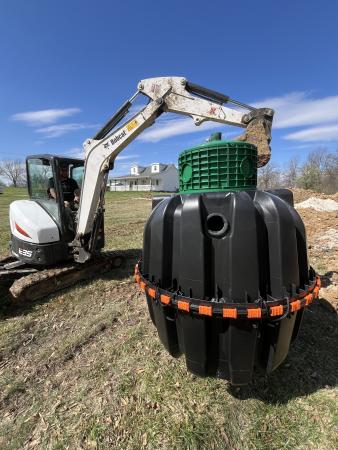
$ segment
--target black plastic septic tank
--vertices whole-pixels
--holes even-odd
[[[318,295],[319,281],[308,264],[305,229],[301,219],[293,207],[293,192],[286,190],[256,191],[257,168],[257,150],[255,146],[242,142],[223,142],[218,134],[209,143],[182,152],[179,159],[180,194],[162,199],[154,208],[146,224],[144,234],[143,259],[136,268],[136,279],[146,294],[150,316],[166,349],[174,358],[184,353],[188,370],[197,375],[229,379],[235,385],[248,384],[252,379],[254,368],[260,366],[270,373],[286,358],[291,343],[297,336],[305,307]]]

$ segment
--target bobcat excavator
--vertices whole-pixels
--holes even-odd
[[[258,166],[263,166],[269,161],[270,153],[271,128],[274,111],[268,108],[257,109],[222,94],[194,84],[181,77],[161,77],[141,80],[136,92],[112,117],[94,137],[84,142],[84,160],[45,155],[28,156],[26,160],[29,200],[16,200],[10,206],[10,216],[11,238],[10,246],[11,256],[0,261],[0,285],[10,285],[9,290],[13,298],[35,300],[87,278],[121,266],[123,259],[123,252],[100,252],[104,245],[104,196],[109,171],[113,169],[115,160],[119,153],[144,130],[153,124],[162,113],[169,112],[190,116],[197,126],[206,121],[213,121],[229,125],[245,128],[245,132],[236,139],[246,141],[258,146]],[[71,210],[66,201],[60,173],[61,168],[66,171],[66,176],[76,181],[82,187],[78,211]],[[130,119],[119,125],[130,109],[134,101],[141,94],[148,98],[148,104]],[[229,108],[223,104],[232,104],[235,108]]]

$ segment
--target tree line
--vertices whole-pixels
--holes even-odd
[[[293,189],[297,187],[330,194],[338,191],[338,152],[330,153],[327,149],[323,148],[310,152],[304,162],[300,163],[299,158],[295,157],[289,160],[283,168],[271,162],[258,170],[258,187],[261,189],[267,189],[284,187]],[[25,164],[19,160],[7,160],[5,161],[0,161],[0,175],[10,183],[14,187],[26,185],[26,173]]]
[[[284,187],[287,188],[301,188],[329,194],[337,193],[338,189],[338,152],[332,153],[323,148],[310,152],[304,162],[300,163],[299,158],[295,157],[289,160],[283,167],[270,163],[258,170],[258,187],[261,189],[267,189]]]

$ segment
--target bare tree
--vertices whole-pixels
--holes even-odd
[[[299,169],[295,185],[305,189],[310,189],[318,192],[333,193],[337,192],[338,188],[338,152],[334,153],[330,153],[326,148],[320,148],[309,153],[305,162]],[[287,175],[284,179],[287,180]]]
[[[26,171],[23,163],[19,160],[8,160],[0,162],[0,175],[6,178],[12,183],[15,188],[20,185],[25,184],[26,180]]]
[[[268,163],[268,164],[258,169],[258,187],[261,189],[267,189],[276,188],[281,186],[281,175],[279,170],[278,167],[270,163]]]
[[[268,189],[280,187],[286,187],[292,189],[299,187],[325,193],[331,194],[338,191],[338,150],[335,152],[330,152],[325,148],[319,148],[309,153],[304,163],[300,163],[298,157],[294,157],[287,162],[282,172],[280,171],[279,167],[270,163],[258,170],[258,187],[261,189]]]
[[[332,194],[338,191],[338,152],[335,154],[329,153],[325,161],[325,167],[323,171],[322,178],[322,190],[326,193]]]
[[[299,174],[300,167],[299,166],[299,159],[296,155],[295,157],[289,160],[286,165],[283,174],[283,185],[286,187],[290,188],[294,188],[296,187]]]

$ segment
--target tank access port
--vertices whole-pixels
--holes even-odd
[[[207,216],[206,221],[206,227],[208,232],[210,236],[214,237],[219,238],[223,237],[227,232],[229,228],[229,223],[227,219],[221,214],[217,213],[212,213]]]
[[[301,290],[296,296],[290,296],[280,299],[274,299],[267,301],[263,299],[257,299],[257,301],[249,305],[232,303],[223,304],[210,304],[210,302],[203,300],[182,296],[170,291],[159,288],[151,283],[140,273],[141,261],[135,266],[135,280],[143,291],[149,295],[154,301],[158,301],[164,305],[173,307],[180,311],[184,311],[188,313],[196,313],[202,316],[221,317],[224,319],[261,319],[280,320],[290,313],[292,313],[310,305],[314,299],[318,298],[321,285],[321,281],[319,276],[315,274],[314,270],[310,268],[310,284],[305,290]]]

